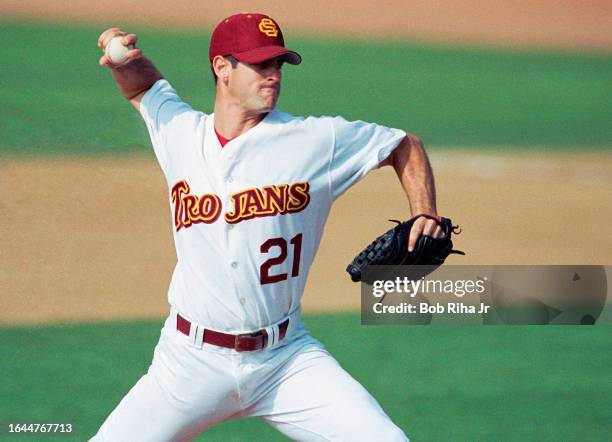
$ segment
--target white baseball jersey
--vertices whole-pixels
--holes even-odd
[[[406,135],[404,131],[360,121],[349,122],[339,117],[298,117],[276,110],[269,113],[259,124],[222,147],[214,131],[214,115],[196,111],[182,101],[166,80],[159,80],[142,98],[140,109],[148,129],[156,155],[168,183],[177,261],[169,289],[169,303],[181,314],[211,329],[231,333],[255,331],[281,320],[298,309],[308,273],[319,244],[332,202],[387,157]]]
[[[274,110],[253,128],[221,147],[214,130],[214,116],[198,112],[183,103],[165,79],[159,81],[145,94],[139,106],[152,138],[154,149],[169,186],[169,198],[178,261],[169,288],[170,313],[161,332],[150,367],[107,418],[91,441],[114,441],[189,440],[220,422],[241,417],[259,417],[293,440],[407,441],[405,433],[391,421],[379,404],[305,329],[299,317],[299,306],[308,271],[313,260],[333,200],[384,160],[406,134],[402,131],[362,122],[348,122],[341,118],[300,118]],[[201,327],[234,334],[270,328],[267,348],[241,352],[202,341]],[[189,328],[189,335],[179,332],[177,312],[198,325]],[[289,316],[285,338],[275,339],[278,322]]]

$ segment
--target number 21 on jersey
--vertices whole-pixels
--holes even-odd
[[[288,243],[286,239],[279,237],[269,239],[260,245],[260,252],[264,254],[271,254],[280,251],[277,255],[266,260],[260,267],[260,281],[261,285],[274,283],[287,280],[289,273],[277,273],[280,269],[271,272],[271,267],[281,266],[287,260],[288,254]],[[291,270],[291,277],[295,277],[299,275],[299,271],[302,240],[302,235],[300,232],[289,241],[292,247]]]

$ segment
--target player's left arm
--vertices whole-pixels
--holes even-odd
[[[406,136],[386,159],[380,163],[380,167],[387,166],[393,166],[397,174],[404,191],[408,198],[412,215],[425,214],[437,216],[435,182],[430,163],[422,142],[420,138],[408,133]],[[408,248],[412,251],[417,240],[421,234],[429,235],[438,238],[443,236],[443,232],[434,220],[422,217],[416,220],[410,232]]]

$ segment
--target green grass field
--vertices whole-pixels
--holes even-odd
[[[279,107],[292,113],[304,115],[341,114],[348,118],[380,122],[419,134],[429,145],[468,146],[608,147],[612,144],[612,58],[611,54],[549,53],[457,48],[399,43],[336,42],[289,38],[290,45],[300,51],[305,59],[302,66],[285,68],[284,90]],[[0,108],[0,152],[29,152],[108,153],[147,148],[149,141],[139,117],[121,98],[106,70],[96,66],[100,53],[95,44],[101,29],[90,27],[66,27],[5,21],[0,24],[0,38],[11,43],[0,46],[0,57],[4,62],[0,74],[3,90],[3,104]],[[140,36],[140,45],[184,98],[197,109],[211,110],[213,98],[213,85],[207,59],[208,34],[183,34],[135,28]]]
[[[306,324],[348,371],[375,396],[394,420],[416,441],[534,440],[543,441],[577,441],[608,440],[612,413],[610,371],[612,364],[612,334],[607,326],[585,327],[405,327],[361,326],[357,314],[306,316]],[[76,428],[72,437],[56,440],[83,440],[95,432],[106,416],[148,367],[162,322],[144,322],[1,329],[2,371],[0,414],[2,421],[72,422]],[[284,440],[281,436],[258,419],[223,423],[206,434],[206,440],[247,440],[251,441]],[[21,436],[18,440],[36,440]]]

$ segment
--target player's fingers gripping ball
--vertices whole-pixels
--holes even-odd
[[[132,44],[127,46],[123,44],[123,42],[125,35],[117,35],[109,40],[104,49],[105,54],[110,63],[116,66],[123,64],[128,61],[128,52],[136,47]]]

